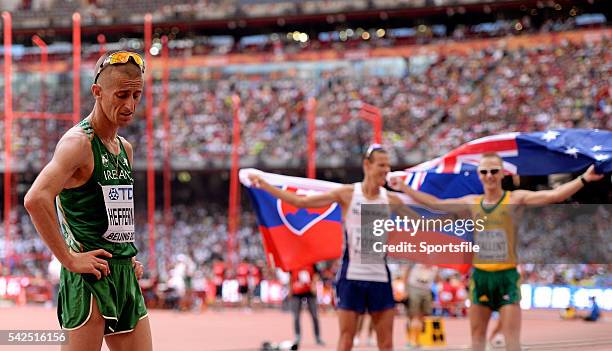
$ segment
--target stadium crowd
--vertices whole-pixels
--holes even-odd
[[[484,136],[502,132],[542,130],[559,127],[612,129],[612,97],[610,91],[611,50],[608,40],[578,45],[568,42],[552,46],[547,45],[511,50],[500,47],[474,51],[468,55],[429,55],[424,63],[416,64],[409,58],[389,65],[400,69],[401,74],[383,74],[360,69],[362,62],[342,62],[341,66],[321,67],[320,72],[292,70],[283,72],[240,74],[229,76],[227,72],[211,70],[173,70],[169,87],[169,109],[172,162],[202,168],[226,168],[231,148],[232,93],[241,96],[242,144],[240,151],[244,164],[270,166],[301,167],[306,159],[306,99],[313,95],[317,100],[317,155],[321,165],[336,166],[351,165],[371,137],[369,125],[358,118],[360,102],[365,102],[381,108],[384,120],[384,141],[395,165],[415,164],[443,154],[465,142]],[[56,141],[70,122],[23,120],[16,121],[13,147],[15,158],[35,169],[45,145],[41,139]],[[37,79],[24,79],[19,85],[16,98],[25,111],[36,110],[40,88]],[[71,106],[69,90],[58,79],[56,85],[47,85],[49,112],[63,112]],[[146,141],[144,109],[140,108],[134,123],[122,133],[139,150],[145,150]],[[154,86],[155,140],[163,140],[164,133],[161,121],[161,84]],[[83,91],[82,106],[92,106],[91,95]],[[162,155],[163,141],[155,144],[155,155]],[[135,153],[137,161],[146,159],[143,151]],[[48,141],[46,158],[53,152]]]
[[[456,5],[469,5],[475,2],[470,0],[401,0],[397,1],[381,0],[309,0],[305,1],[291,0],[274,1],[256,0],[199,0],[186,2],[177,0],[167,1],[156,0],[137,3],[125,0],[61,1],[57,0],[1,0],[2,9],[14,12],[15,18],[19,20],[23,27],[48,26],[60,26],[70,20],[72,13],[77,11],[82,14],[84,25],[105,25],[113,23],[141,23],[145,13],[151,13],[155,21],[174,22],[180,21],[209,20],[280,16],[346,13],[352,11],[381,10],[391,10],[396,8],[440,7]],[[466,12],[464,8],[457,8],[458,13]]]

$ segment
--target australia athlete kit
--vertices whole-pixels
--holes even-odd
[[[520,290],[520,276],[517,270],[516,237],[516,227],[513,221],[512,206],[508,206],[511,192],[505,191],[497,204],[490,207],[485,207],[482,196],[478,197],[477,202],[472,209],[472,215],[477,218],[486,218],[484,231],[475,233],[475,242],[480,246],[481,250],[475,257],[473,263],[474,267],[470,281],[470,296],[473,303],[486,306],[495,312],[503,306],[519,303],[521,297]]]

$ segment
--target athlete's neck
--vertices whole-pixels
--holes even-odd
[[[380,192],[380,186],[376,183],[372,181],[371,181],[367,178],[366,177],[362,183],[362,191],[365,197],[368,198],[374,198],[378,196]]]
[[[96,104],[92,113],[87,117],[90,119],[90,123],[95,133],[102,141],[111,143],[115,141],[117,137],[118,130],[118,126],[110,122]]]
[[[484,204],[485,203],[493,204],[496,203],[500,200],[503,195],[504,191],[500,186],[499,188],[491,189],[485,189],[483,200]]]

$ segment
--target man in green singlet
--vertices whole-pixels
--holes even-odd
[[[417,202],[435,210],[469,213],[475,218],[486,218],[484,230],[475,233],[475,242],[481,243],[481,249],[474,258],[472,275],[470,281],[470,304],[469,315],[473,351],[486,351],[486,338],[488,323],[493,311],[499,311],[501,327],[505,340],[507,351],[520,351],[521,317],[520,296],[520,276],[517,270],[518,256],[516,250],[517,234],[517,226],[514,220],[515,214],[510,206],[525,205],[542,205],[558,203],[564,201],[584,187],[587,183],[601,180],[604,174],[597,174],[592,164],[582,176],[550,190],[532,191],[525,190],[505,191],[502,187],[504,160],[497,153],[483,153],[478,168],[478,175],[484,190],[484,195],[467,195],[460,198],[448,199],[440,199],[429,194],[412,189],[397,178],[391,179],[390,184],[395,185]],[[490,245],[494,238],[497,245]]]
[[[94,81],[91,89],[95,102],[92,113],[65,133],[58,143],[53,158],[40,173],[25,198],[25,206],[37,230],[46,244],[62,264],[57,312],[61,327],[68,331],[68,345],[63,345],[62,350],[101,350],[103,337],[111,350],[152,350],[151,332],[143,297],[137,281],[143,273],[143,267],[135,258],[138,251],[134,244],[133,178],[132,174],[133,148],[125,139],[117,135],[117,131],[132,121],[143,90],[144,61],[137,53],[123,51],[105,53],[96,63]]]

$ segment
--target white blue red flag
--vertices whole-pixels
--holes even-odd
[[[309,209],[297,208],[271,195],[267,192],[250,186],[248,174],[255,171],[267,182],[282,189],[294,192],[299,195],[305,195],[328,191],[340,186],[340,184],[325,181],[266,173],[252,169],[241,169],[239,176],[241,181],[247,188],[257,215],[260,230],[267,255],[268,260],[272,265],[287,271],[304,267],[320,261],[339,258],[342,251],[343,230],[341,209],[336,203],[323,208]]]
[[[612,131],[583,129],[558,129],[541,132],[521,133],[517,132],[500,134],[481,138],[464,144],[445,155],[407,169],[401,173],[394,173],[394,175],[403,174],[407,184],[415,188],[442,198],[452,198],[482,192],[482,188],[475,172],[483,153],[495,152],[504,160],[504,171],[508,174],[531,176],[579,172],[594,164],[598,173],[612,173]]]

